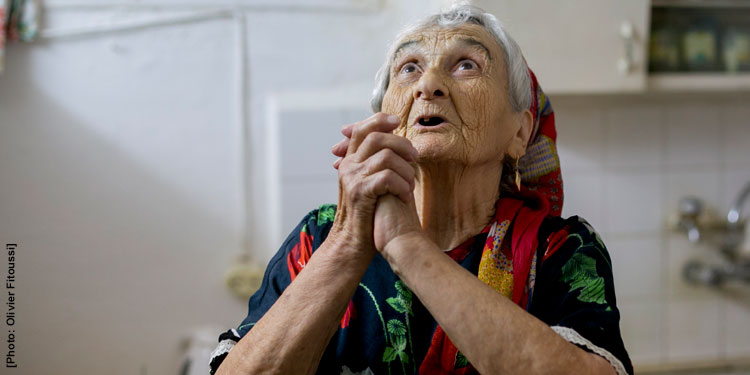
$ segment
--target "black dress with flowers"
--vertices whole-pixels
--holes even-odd
[[[586,221],[576,216],[565,219],[550,216],[545,219],[539,232],[536,265],[530,274],[532,292],[526,310],[545,323],[566,340],[606,359],[619,374],[633,374],[632,366],[621,338],[610,256],[599,237]],[[376,255],[362,279],[336,332],[327,347],[319,365],[317,374],[473,374],[477,372],[460,352],[448,358],[441,358],[442,371],[426,370],[422,363],[431,347],[437,324],[429,312],[393,272],[383,257]],[[249,314],[237,327],[220,334],[218,345],[211,356],[210,367],[212,375],[231,349],[271,307],[328,235],[335,215],[335,205],[323,205],[304,217],[269,263],[260,289],[249,299]],[[484,241],[488,233],[478,234],[447,254],[468,271],[477,275]]]

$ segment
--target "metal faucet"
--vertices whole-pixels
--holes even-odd
[[[743,230],[741,216],[743,206],[750,195],[750,182],[749,180],[739,193],[735,202],[727,213],[727,228],[723,248],[723,252],[727,254],[732,258],[737,258],[737,250],[743,240]]]
[[[750,284],[750,259],[740,257],[739,248],[746,234],[742,225],[742,208],[750,196],[750,181],[748,181],[742,189],[727,214],[727,223],[723,230],[722,240],[719,249],[724,258],[723,264],[715,265],[709,265],[693,259],[684,265],[683,274],[688,282],[714,287],[719,287],[729,280],[740,280]],[[680,217],[679,228],[688,233],[688,237],[691,242],[696,242],[701,238],[696,219],[702,209],[702,204],[697,198],[687,197],[680,200]]]
[[[734,205],[730,209],[727,215],[727,220],[731,226],[736,227],[739,221],[741,214],[742,208],[744,204],[746,199],[750,196],[750,181],[748,181],[741,191],[737,198]]]
[[[692,243],[700,242],[701,236],[700,230],[698,226],[697,219],[703,210],[703,204],[701,200],[691,196],[680,199],[679,206],[679,212],[680,218],[678,223],[678,227],[687,233],[689,241]]]

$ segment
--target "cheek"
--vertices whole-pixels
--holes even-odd
[[[469,159],[501,158],[504,146],[512,134],[510,123],[504,114],[506,112],[503,103],[504,98],[497,91],[497,87],[482,81],[478,80],[473,82],[469,82],[455,89],[454,103],[464,125],[461,132],[465,143],[470,146],[466,151]]]
[[[408,120],[410,109],[411,99],[412,97],[408,88],[406,88],[396,85],[390,85],[384,96],[381,108],[381,112],[389,114],[393,114],[399,116],[401,120],[401,124],[393,133],[398,134],[405,136],[406,128],[406,123]]]
[[[462,132],[464,136],[475,142],[484,136],[488,126],[491,126],[497,122],[496,115],[498,108],[495,104],[494,100],[487,87],[480,82],[474,81],[458,87],[453,91],[458,95],[453,95],[456,109],[463,123]]]

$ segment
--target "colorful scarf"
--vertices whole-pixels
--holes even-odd
[[[555,144],[556,136],[553,111],[547,98],[542,91],[533,72],[529,70],[533,98],[530,110],[534,118],[534,126],[525,155],[519,161],[519,171],[522,183],[520,191],[511,195],[505,194],[498,200],[494,218],[485,230],[488,234],[483,249],[478,272],[479,279],[526,310],[533,292],[536,264],[536,251],[538,243],[538,232],[544,218],[548,216],[560,216],[563,202],[562,178]],[[433,336],[431,345],[419,369],[419,374],[473,374],[477,373],[446,335],[439,325]],[[512,232],[510,239],[505,239],[508,231]]]

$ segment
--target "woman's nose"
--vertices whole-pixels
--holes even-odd
[[[426,71],[420,78],[420,80],[417,85],[414,92],[414,98],[417,99],[429,100],[441,97],[447,97],[449,93],[447,87],[436,72]]]

